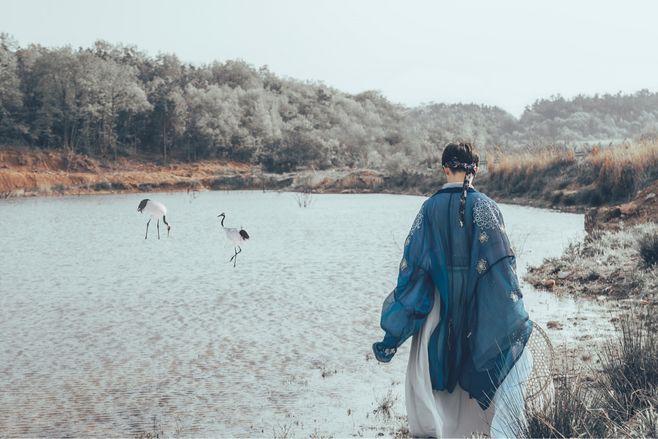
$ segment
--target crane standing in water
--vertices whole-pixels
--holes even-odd
[[[166,220],[167,209],[165,205],[159,202],[148,199],[143,199],[140,203],[137,210],[139,212],[148,214],[150,217],[146,225],[146,229],[145,240],[148,236],[148,228],[151,220],[155,218],[157,219],[157,223],[158,239],[160,239],[159,228],[160,217],[167,227],[167,234],[168,238],[171,227]]]
[[[227,239],[234,244],[234,254],[229,260],[229,262],[233,261],[233,265],[235,268],[237,261],[237,256],[241,251],[240,244],[245,242],[249,239],[249,235],[246,230],[242,229],[224,227],[225,213],[220,213],[217,218],[221,218],[221,226],[226,234]]]

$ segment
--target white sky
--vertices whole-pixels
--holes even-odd
[[[517,115],[537,98],[559,93],[568,98],[579,93],[630,92],[645,88],[658,91],[658,1],[525,0],[510,1],[404,0],[185,0],[0,0],[0,30],[13,35],[22,46],[34,42],[49,46],[89,46],[97,39],[136,45],[150,54],[174,51],[183,61],[196,63],[241,58],[254,65],[267,65],[279,75],[317,80],[351,93],[375,88],[394,101],[413,106],[422,102],[474,102],[501,106]]]

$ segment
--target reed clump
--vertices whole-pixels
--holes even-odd
[[[658,320],[653,313],[657,310],[655,306],[623,316],[619,322],[620,333],[617,339],[608,342],[605,346],[601,356],[602,370],[601,378],[602,390],[602,407],[607,417],[615,425],[626,426],[629,422],[636,421],[636,415],[645,412],[647,420],[654,420],[655,410],[658,406],[658,335],[656,331],[658,327]]]
[[[521,429],[521,437],[542,438],[589,437],[604,437],[607,430],[604,418],[594,408],[597,404],[598,395],[591,393],[583,380],[576,376],[571,376],[568,372],[564,372],[556,378],[555,393],[543,410],[539,411],[532,407],[525,407],[528,413],[527,422]]]
[[[519,194],[541,190],[538,177],[546,178],[560,176],[565,168],[572,166],[576,163],[574,151],[568,148],[549,147],[540,151],[532,151],[518,152],[510,155],[499,152],[492,154],[488,159],[487,169],[488,173],[488,183],[502,187],[507,187],[512,193]]]
[[[508,430],[518,437],[566,438],[571,437],[658,437],[658,342],[656,306],[633,309],[619,320],[619,336],[607,342],[600,356],[601,365],[593,383],[574,370],[564,369],[555,379],[555,391],[552,397],[540,405],[526,404],[526,415],[524,419],[512,419],[508,421]]]

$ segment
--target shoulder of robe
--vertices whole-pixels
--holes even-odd
[[[438,215],[442,212],[447,208],[451,196],[456,194],[453,192],[446,192],[438,191],[427,199],[423,204],[423,208],[429,216],[434,216]],[[469,197],[471,196],[469,193]]]
[[[431,199],[426,199],[423,203],[420,208],[412,225],[410,234],[413,234],[413,232],[421,227],[423,223],[427,221],[428,217],[428,209],[431,204]]]
[[[473,195],[472,206],[472,217],[474,237],[479,244],[477,247],[477,258],[475,258],[476,270],[479,275],[483,275],[494,265],[503,258],[509,257],[513,257],[514,253],[506,233],[503,217],[497,204],[484,194],[478,193]]]

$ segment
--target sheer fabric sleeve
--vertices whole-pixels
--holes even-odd
[[[476,235],[480,249],[476,269],[479,279],[475,293],[476,319],[470,323],[474,334],[471,339],[474,364],[478,370],[490,370],[500,355],[518,342],[519,336],[523,341],[520,346],[521,350],[525,344],[524,336],[527,332],[528,315],[524,307],[516,271],[516,259],[507,235],[503,218],[498,206],[491,200],[482,199],[477,201],[473,209]]]
[[[430,265],[429,250],[430,246],[429,233],[430,224],[426,214],[426,205],[424,204],[417,216],[405,241],[403,256],[400,263],[398,277],[396,286],[383,303],[380,324],[385,333],[383,341],[373,344],[373,351],[378,361],[387,362],[391,360],[399,346],[408,338],[419,331],[432,308],[434,299],[434,286],[430,273]]]
[[[476,258],[473,262],[476,282],[469,324],[470,360],[464,371],[461,381],[462,387],[468,390],[470,395],[476,398],[483,409],[487,407],[497,389],[521,355],[532,330],[532,324],[525,309],[516,272],[516,259],[505,230],[505,225],[498,206],[490,199],[478,199],[473,207]]]

